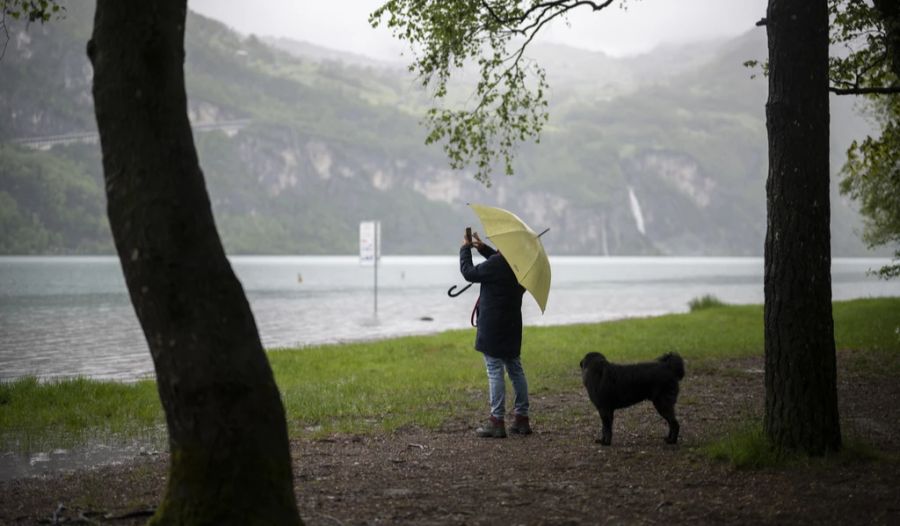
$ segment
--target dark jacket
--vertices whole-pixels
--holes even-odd
[[[479,313],[477,320],[477,329],[475,349],[489,356],[497,358],[514,358],[520,356],[522,335],[522,317],[521,313],[522,297],[525,290],[518,282],[511,268],[500,253],[484,245],[480,252],[487,260],[477,265],[473,265],[471,249],[463,246],[460,251],[460,268],[462,275],[467,281],[480,284]]]

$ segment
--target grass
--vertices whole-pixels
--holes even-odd
[[[778,451],[773,448],[764,433],[761,422],[754,421],[731,430],[721,438],[701,447],[701,452],[713,460],[727,463],[738,470],[751,470],[771,468],[788,468],[794,466],[821,466],[831,464],[849,464],[890,459],[867,444],[853,437],[852,432],[844,438],[841,451],[817,458],[795,453]]]
[[[56,381],[40,382],[33,378],[25,378],[7,383],[0,383],[0,451],[32,451],[47,448],[65,448],[75,446],[99,437],[140,437],[147,438],[160,435],[163,416],[154,381],[143,381],[131,384],[92,380],[81,378]]]
[[[364,432],[373,427],[389,430],[411,424],[433,428],[463,410],[480,408],[484,403],[484,367],[481,355],[472,349],[473,333],[467,330],[446,332],[438,335],[401,338],[375,342],[311,348],[300,351],[274,351],[269,355],[285,404],[292,433],[315,432]],[[536,393],[551,393],[580,388],[579,360],[589,351],[600,351],[613,361],[634,361],[651,359],[670,351],[679,352],[691,364],[727,357],[747,356],[762,353],[761,309],[749,306],[595,324],[526,328],[523,337],[523,362],[528,373],[531,390]],[[709,327],[731,326],[733,331],[710,331]]]
[[[714,296],[708,294],[701,297],[695,298],[688,302],[689,310],[692,312],[712,308],[720,307],[726,304]]]
[[[771,448],[763,432],[761,422],[757,421],[731,431],[721,438],[703,447],[702,450],[706,455],[714,460],[729,463],[737,469],[755,469],[778,466],[788,460]]]
[[[834,303],[835,337],[837,349],[847,351],[848,365],[869,375],[900,376],[900,298],[886,298],[874,300],[857,300]]]
[[[340,432],[363,433],[395,429],[407,425],[435,427],[454,415],[484,406],[485,380],[481,355],[472,349],[473,330],[464,330],[362,343],[275,350],[268,355],[282,394],[292,437]],[[523,361],[533,393],[552,393],[580,389],[579,361],[588,351],[601,351],[611,360],[625,362],[651,359],[671,350],[680,353],[687,362],[688,372],[711,366],[717,360],[761,355],[763,351],[762,306],[727,306],[704,308],[688,313],[601,323],[553,327],[526,327],[523,339]],[[44,382],[28,378],[0,384],[0,451],[31,451],[71,446],[100,438],[159,436],[164,420],[152,380],[129,384],[82,379]],[[853,363],[876,374],[900,374],[899,297],[841,302],[834,304],[835,333],[838,349],[850,349]]]

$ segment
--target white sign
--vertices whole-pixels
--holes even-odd
[[[380,259],[381,232],[380,225],[380,221],[364,221],[360,223],[359,231],[360,255],[360,264],[365,266],[374,265],[376,257]]]

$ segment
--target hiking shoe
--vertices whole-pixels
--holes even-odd
[[[504,421],[491,416],[489,420],[483,425],[476,429],[476,436],[483,438],[506,438],[507,435]]]
[[[529,418],[526,416],[515,415],[515,419],[513,423],[510,427],[510,432],[515,434],[528,435],[532,433],[532,429],[529,423]]]

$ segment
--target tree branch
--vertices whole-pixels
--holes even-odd
[[[2,40],[2,49],[0,49],[0,60],[2,60],[5,54],[10,39],[9,28],[7,24],[8,3],[7,0],[3,0],[0,4],[0,40]]]
[[[8,28],[6,24],[6,15],[5,10],[0,18],[0,40],[2,40],[2,48],[0,48],[0,60],[2,60],[5,55],[6,50],[10,39]]]
[[[890,86],[886,87],[863,87],[843,88],[829,87],[829,91],[837,95],[858,95],[881,94],[900,94],[900,86]]]
[[[546,2],[536,3],[523,12],[521,16],[508,18],[501,18],[492,7],[488,1],[482,0],[481,4],[498,24],[505,26],[512,27],[529,19],[535,12],[540,11],[535,22],[528,26],[515,32],[523,33],[533,26],[538,22],[550,11],[561,8],[563,12],[582,6],[589,6],[594,11],[599,11],[609,6],[615,0],[606,0],[602,2],[598,2],[586,0],[578,0],[572,3],[572,0],[558,0]]]
[[[589,1],[577,1],[571,4],[565,1],[551,2],[544,4],[539,4],[535,6],[527,12],[526,16],[537,9],[538,7],[543,6],[541,12],[531,24],[521,28],[521,32],[525,33],[532,29],[536,28],[535,33],[548,22],[559,16],[564,14],[573,9],[583,6],[590,6],[593,11],[599,11],[611,5],[614,0],[607,0],[601,3]],[[554,8],[558,9],[550,15],[545,20],[544,17]]]
[[[497,76],[496,80],[489,85],[485,91],[487,93],[493,92],[497,85],[512,71],[519,69],[519,63],[527,47],[546,24],[573,9],[582,6],[590,6],[595,12],[610,6],[614,0],[606,0],[600,3],[584,0],[574,2],[570,4],[568,0],[558,0],[560,1],[548,2],[532,6],[517,22],[524,21],[532,13],[540,9],[540,14],[528,25],[520,29],[513,28],[512,31],[526,36],[525,42],[514,52],[508,56],[506,60],[512,60],[512,64],[506,68],[502,74]],[[487,1],[482,0],[482,4],[491,16],[499,23],[503,25],[509,25],[510,20],[502,20],[492,8]],[[482,98],[474,112],[478,111],[484,106],[486,96]],[[548,16],[548,12],[555,8],[558,9]]]
[[[503,19],[495,12],[490,3],[485,0],[482,0],[481,3],[492,19],[493,18],[500,26],[509,26],[508,21]],[[485,28],[479,28],[482,29],[487,29]]]

